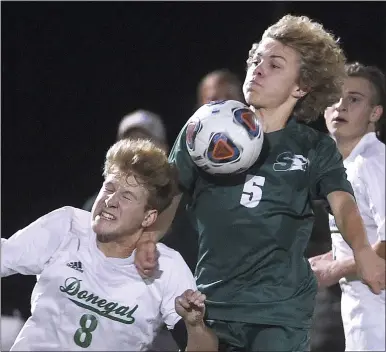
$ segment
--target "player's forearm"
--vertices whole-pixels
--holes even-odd
[[[332,267],[331,269],[334,274],[332,275],[337,278],[337,282],[342,278],[351,276],[355,276],[357,272],[357,269],[355,261],[353,257],[349,257],[351,258],[340,259],[342,260],[337,260],[332,263]]]
[[[310,258],[310,261],[325,260],[332,261],[333,259],[332,251],[330,251],[323,254],[319,255],[318,255],[314,257]]]
[[[346,243],[350,246],[354,253],[361,250],[366,247],[369,247],[370,245],[368,241],[363,223],[359,213],[356,208],[352,208],[343,213],[339,220],[339,224],[338,227]]]
[[[354,252],[354,254],[363,249],[370,246],[367,237],[363,222],[356,204],[351,195],[345,192],[335,192],[338,193],[346,193],[345,195],[338,195],[332,199],[332,203],[329,198],[329,201],[332,208],[337,226],[344,239]]]
[[[326,260],[333,260],[333,256],[332,251],[331,249],[330,251],[324,254],[323,254],[321,259]]]
[[[333,265],[333,269],[335,271],[336,275],[339,279],[344,277],[356,275],[357,271],[357,267],[355,261],[353,257],[349,257],[351,258],[347,258],[339,260],[334,261]],[[372,246],[374,250],[378,255],[384,259],[385,259],[385,250],[386,244],[385,246],[386,241],[378,241]]]
[[[202,324],[191,326],[186,324],[188,339],[186,351],[218,351],[218,339],[214,332],[203,323]]]

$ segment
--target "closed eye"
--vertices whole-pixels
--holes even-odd
[[[126,191],[122,193],[122,197],[127,200],[132,201],[136,201],[138,200],[137,196],[132,192],[130,191]]]

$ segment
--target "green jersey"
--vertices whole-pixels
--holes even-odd
[[[181,188],[192,196],[190,210],[194,216],[199,234],[199,249],[196,275],[198,288],[207,295],[207,317],[211,320],[224,320],[258,324],[285,325],[297,327],[309,327],[312,317],[317,286],[315,277],[304,254],[312,229],[314,217],[311,205],[311,199],[323,199],[331,192],[339,190],[354,193],[347,179],[341,156],[334,142],[329,136],[291,119],[284,129],[264,135],[263,148],[257,162],[245,173],[236,175],[214,176],[200,170],[191,159],[186,148],[185,127],[178,137],[169,158],[178,167]]]

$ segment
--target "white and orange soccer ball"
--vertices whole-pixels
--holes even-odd
[[[203,170],[211,174],[235,174],[243,172],[250,168],[257,160],[260,154],[262,148],[264,136],[261,124],[255,114],[244,104],[240,102],[232,100],[225,100],[211,102],[200,107],[187,122],[186,133],[186,141],[187,149],[194,163]]]

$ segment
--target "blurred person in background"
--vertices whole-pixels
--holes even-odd
[[[245,103],[242,91],[242,83],[236,74],[227,69],[220,69],[208,73],[201,79],[197,87],[197,108],[211,101],[222,100],[235,100]]]
[[[117,134],[117,141],[122,139],[129,138],[137,139],[138,138],[150,140],[162,149],[168,152],[169,146],[168,148],[167,135],[165,125],[161,117],[155,113],[141,109],[125,115],[119,123]],[[82,207],[84,210],[91,211],[91,210],[99,191],[98,191],[88,199]]]
[[[345,80],[342,97],[337,103],[326,109],[325,118],[329,132],[336,142],[337,146],[343,157],[349,180],[353,187],[357,203],[366,228],[368,239],[378,255],[385,260],[385,145],[376,137],[385,115],[386,103],[385,76],[377,67],[354,63],[346,66],[348,76]],[[339,282],[342,291],[341,310],[345,335],[346,351],[385,351],[385,289],[378,295],[371,292],[369,288],[358,279],[352,251],[343,240],[334,218],[330,216],[330,227],[332,242],[332,250],[322,255],[311,258],[310,262],[321,286],[330,286]]]

